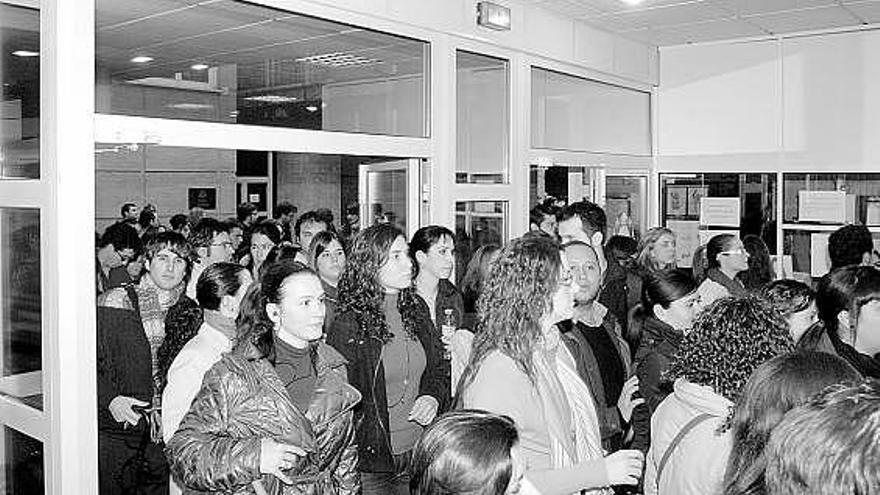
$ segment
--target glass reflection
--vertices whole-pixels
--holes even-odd
[[[39,154],[40,108],[40,60],[39,11],[0,3],[0,80],[2,84],[2,96],[0,100],[0,179],[35,179],[40,177]]]

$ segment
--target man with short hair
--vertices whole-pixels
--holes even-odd
[[[273,211],[273,219],[278,227],[283,241],[292,241],[291,232],[291,226],[298,210],[293,204],[287,201],[282,201],[276,205]]]
[[[188,215],[183,214],[177,214],[172,216],[169,223],[170,223],[172,231],[179,233],[186,238],[190,236],[191,228]]]
[[[252,203],[247,202],[240,204],[237,208],[237,220],[242,224],[245,229],[249,229],[255,222],[257,217],[257,207]]]
[[[158,370],[158,351],[165,337],[165,317],[169,308],[176,303],[185,288],[184,280],[189,269],[189,246],[183,236],[174,232],[164,232],[150,238],[146,247],[147,271],[137,284],[110,290],[99,298],[97,312],[97,344],[96,348],[98,421],[99,491],[102,495],[124,495],[136,489],[143,493],[160,494],[168,492],[168,467],[162,444],[148,441],[142,450],[142,438],[160,430],[158,413],[160,401],[156,378]],[[138,458],[138,465],[129,469],[145,469],[151,473],[150,479],[137,486],[126,486],[126,477],[118,475],[127,469],[126,464]]]
[[[564,207],[557,215],[558,223],[558,234],[562,242],[580,241],[589,245],[595,250],[604,283],[598,300],[612,312],[621,326],[625,329],[628,317],[628,292],[626,271],[616,263],[608,263],[604,250],[604,244],[607,225],[606,216],[602,208],[594,203],[584,200]]]
[[[136,224],[138,220],[139,216],[137,205],[134,203],[126,203],[122,205],[120,210],[121,216],[120,222],[123,222],[129,224]]]
[[[196,286],[200,275],[207,267],[214,263],[231,261],[234,253],[233,245],[231,241],[225,224],[213,218],[205,217],[194,228],[189,239],[190,244],[196,255],[196,260],[193,264],[190,278],[187,286],[186,295],[191,299],[196,300]]]
[[[859,384],[833,387],[806,404],[789,411],[772,431],[765,452],[767,465],[765,476],[766,489],[769,495],[844,495],[880,493],[880,381],[870,380]]]
[[[541,203],[532,208],[529,215],[530,219],[529,231],[541,231],[556,239],[557,237],[557,221],[556,216],[557,208]]]
[[[324,231],[333,230],[332,225],[325,216],[319,214],[319,212],[314,210],[306,212],[297,219],[294,228],[295,237],[296,242],[304,252],[308,251],[310,247],[311,241],[315,234]]]
[[[125,267],[132,260],[136,259],[143,247],[140,239],[135,228],[124,222],[119,222],[108,227],[100,239],[99,248],[96,255],[97,259],[97,291],[99,295],[108,290],[131,282],[131,278]]]
[[[568,262],[573,278],[579,289],[574,295],[575,309],[573,317],[558,324],[575,352],[571,352],[580,363],[578,369],[593,395],[599,422],[603,448],[610,453],[622,448],[625,438],[626,424],[631,420],[633,407],[644,399],[628,400],[637,389],[638,378],[627,379],[631,374],[631,355],[616,318],[597,299],[600,291],[602,280],[598,256],[591,246],[581,241],[573,241],[563,246],[565,258]]]

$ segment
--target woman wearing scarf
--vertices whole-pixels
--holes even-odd
[[[740,239],[732,234],[720,234],[711,238],[707,244],[706,251],[708,264],[707,277],[701,284],[698,289],[703,306],[708,306],[713,302],[724,297],[735,296],[745,296],[747,292],[744,286],[736,277],[738,273],[748,270],[748,263],[749,255]]]
[[[573,494],[586,489],[598,493],[610,493],[610,485],[636,483],[641,472],[642,454],[636,451],[620,451],[603,459],[597,414],[589,389],[579,377],[574,359],[562,341],[555,323],[571,317],[573,312],[573,294],[577,289],[558,245],[552,240],[535,236],[515,240],[503,250],[495,263],[478,302],[479,319],[471,356],[458,388],[458,401],[462,407],[481,409],[511,417],[518,425],[526,468],[522,494],[539,493],[546,495]]]

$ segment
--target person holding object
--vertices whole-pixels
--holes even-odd
[[[237,344],[205,376],[203,385],[178,429],[169,441],[167,451],[175,479],[188,493],[351,494],[359,494],[360,486],[356,465],[354,408],[360,402],[360,394],[347,383],[344,358],[322,341],[325,310],[320,280],[311,270],[292,260],[283,260],[268,266],[259,285],[252,288],[245,297],[238,323]]]
[[[637,484],[644,460],[641,452],[625,449],[604,458],[595,402],[588,387],[579,376],[574,358],[564,343],[556,323],[571,318],[577,285],[557,242],[542,236],[528,236],[513,241],[503,249],[492,270],[478,302],[480,319],[469,362],[463,373],[457,392],[458,406],[470,409],[481,409],[513,418],[519,429],[520,443],[526,467],[522,493],[540,493],[544,495],[565,495],[587,490],[591,493],[611,493],[610,485]]]

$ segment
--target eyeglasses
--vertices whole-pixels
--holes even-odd
[[[230,242],[223,242],[221,243],[215,243],[210,245],[213,247],[223,247],[226,249],[232,250],[234,245]]]
[[[724,255],[744,255],[748,254],[744,248],[739,248],[737,249],[736,249],[725,251],[720,252],[719,254]]]

